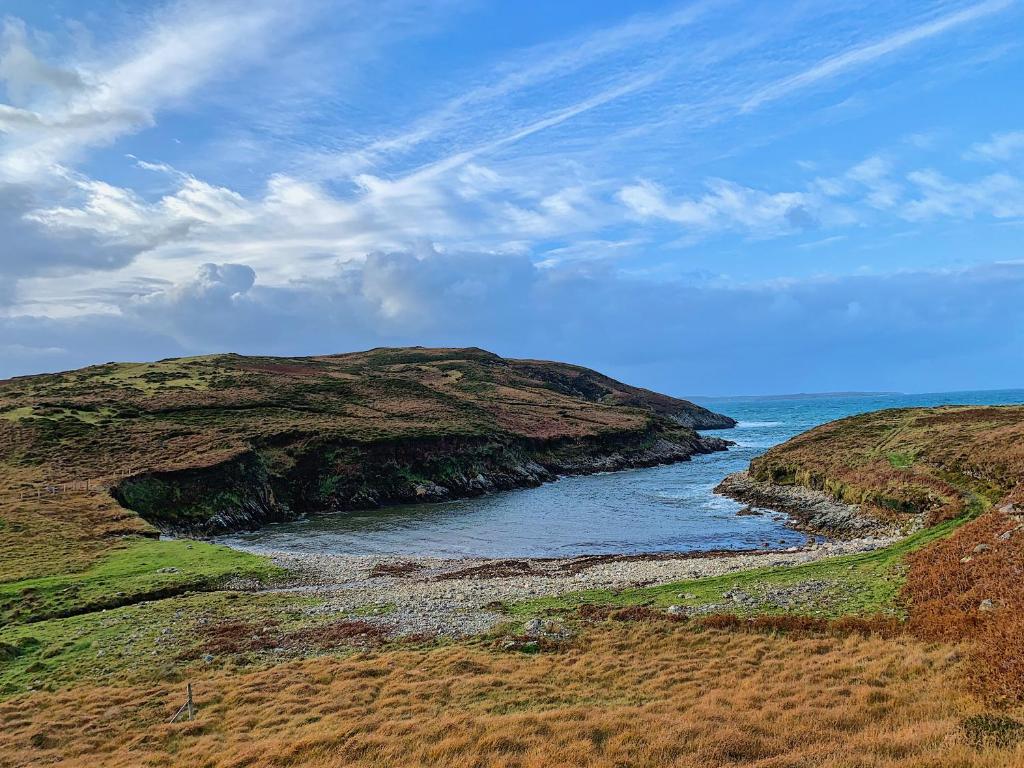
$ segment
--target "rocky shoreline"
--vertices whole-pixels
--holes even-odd
[[[764,509],[786,513],[790,519],[788,526],[806,532],[820,534],[839,539],[847,539],[868,536],[888,537],[906,535],[908,521],[912,528],[921,526],[922,520],[918,517],[903,521],[902,525],[879,518],[863,510],[861,506],[836,500],[825,492],[798,485],[786,485],[755,479],[747,470],[730,474],[715,488],[715,492],[747,505],[747,510]]]
[[[907,532],[818,491],[803,487],[756,481],[745,471],[727,476],[714,491],[749,505],[736,514],[784,513],[790,527],[809,533],[806,545],[778,550],[761,550],[595,555],[560,558],[450,559],[410,556],[367,556],[261,551],[291,574],[290,582],[276,590],[307,595],[320,599],[310,613],[364,618],[395,635],[420,635],[458,637],[482,634],[509,619],[500,609],[506,604],[597,589],[614,591],[705,578],[766,567],[794,566],[840,555],[871,551],[898,541]],[[754,597],[738,591],[730,598],[744,606],[754,599],[785,607],[793,596],[783,591]],[[727,610],[733,606],[708,605],[698,611]],[[814,591],[813,583],[799,588]],[[823,591],[831,587],[824,582],[819,585]],[[831,540],[818,541],[823,534]]]
[[[483,633],[509,619],[500,610],[501,604],[594,589],[618,590],[715,576],[764,567],[791,566],[839,555],[869,551],[891,544],[897,539],[877,536],[822,543],[812,542],[803,547],[783,550],[635,555],[586,556],[560,559],[444,559],[425,557],[373,556],[264,552],[293,575],[290,583],[275,590],[319,598],[318,606],[307,609],[311,614],[360,618],[382,626],[392,634],[461,637]]]

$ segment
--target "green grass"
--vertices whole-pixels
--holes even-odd
[[[206,543],[180,540],[160,541],[149,539],[131,539],[118,544],[102,559],[85,570],[11,582],[0,583],[0,625],[18,622],[22,623],[104,609],[144,599],[166,596],[189,590],[211,589],[229,576],[244,576],[270,581],[282,572],[265,558]]]
[[[259,626],[272,619],[284,628],[306,626],[324,618],[310,618],[305,610],[319,601],[294,595],[223,592],[207,592],[136,604],[98,612],[0,628],[0,698],[35,689],[55,690],[87,680],[96,683],[123,683],[144,680],[180,680],[190,666],[208,666],[202,659],[210,625],[240,621]],[[256,658],[216,657],[209,665],[270,663]]]
[[[722,612],[744,615],[782,614],[809,615],[831,618],[850,615],[866,616],[879,613],[902,614],[896,598],[904,580],[903,561],[905,556],[935,540],[949,535],[958,526],[980,513],[984,503],[977,499],[968,515],[917,532],[892,545],[869,552],[845,555],[794,566],[769,567],[712,577],[620,591],[606,590],[590,590],[506,605],[507,613],[518,618],[572,611],[584,605],[623,607],[638,605],[663,608],[673,605],[692,607],[723,604]],[[791,607],[761,606],[753,608],[732,604],[725,594],[737,590],[756,596],[781,588],[794,587],[814,581],[825,586],[814,599],[795,602]]]
[[[887,457],[892,467],[898,469],[909,469],[913,464],[916,457],[914,452],[910,451],[895,451],[887,454]]]
[[[17,422],[27,418],[31,418],[33,413],[33,406],[24,406],[5,411],[0,414],[0,419],[2,419],[13,422]]]
[[[195,371],[187,367],[188,359],[149,363],[129,363],[115,364],[112,370],[94,378],[95,380],[132,387],[146,393],[153,393],[165,388],[182,388],[198,390],[205,390],[209,388],[208,382],[196,376]]]

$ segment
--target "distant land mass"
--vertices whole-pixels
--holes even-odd
[[[759,401],[819,399],[836,398],[871,397],[898,396],[906,393],[895,391],[840,391],[838,392],[800,393],[763,395],[710,396],[706,395],[689,397],[690,401],[696,402]]]

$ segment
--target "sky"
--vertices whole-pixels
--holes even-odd
[[[860,390],[923,391],[1024,387],[1024,0],[699,2],[315,0],[190,1],[6,0],[0,6],[0,378],[91,364],[230,351],[248,354],[307,355],[398,345],[479,346],[507,356],[563,360],[590,366],[629,382],[681,396]]]

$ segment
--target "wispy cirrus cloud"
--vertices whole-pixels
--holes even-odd
[[[871,43],[850,49],[829,57],[802,71],[761,88],[746,99],[741,108],[743,112],[750,112],[768,103],[800,89],[808,88],[849,71],[859,68],[896,53],[907,47],[980,19],[1006,10],[1013,6],[1015,0],[986,0],[963,9],[900,31]]]
[[[257,2],[230,2],[211,5],[181,1],[145,23],[137,38],[113,55],[59,66],[41,62],[29,47],[26,26],[14,19],[5,20],[0,53],[0,77],[9,95],[21,104],[5,105],[0,113],[0,174],[25,179],[42,172],[54,164],[76,159],[81,151],[153,125],[157,110],[180,102],[206,82],[232,74],[236,68],[265,55],[271,40],[295,31],[294,17],[275,3]]]

